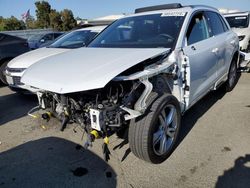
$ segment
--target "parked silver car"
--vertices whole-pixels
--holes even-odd
[[[87,47],[66,52],[45,59],[33,65],[27,70],[22,78],[23,83],[39,89],[38,95],[40,107],[46,111],[42,118],[49,119],[51,113],[61,121],[63,131],[69,122],[76,122],[87,132],[88,136],[85,146],[91,146],[93,141],[98,138],[104,138],[103,152],[108,160],[108,138],[114,133],[118,133],[125,128],[129,129],[128,137],[131,150],[139,158],[152,163],[160,163],[167,159],[173,151],[176,144],[181,124],[181,115],[211,90],[215,90],[223,84],[227,91],[231,91],[236,83],[237,68],[239,60],[239,43],[237,35],[232,32],[228,24],[215,8],[204,6],[183,6],[179,4],[162,5],[137,9],[134,15],[127,16],[115,22],[98,35]]]
[[[52,56],[58,54],[66,52],[73,49],[83,47],[93,39],[97,34],[103,30],[107,26],[95,26],[93,27],[89,27],[75,30],[68,33],[55,40],[53,43],[46,47],[37,49],[21,55],[15,58],[9,62],[4,73],[6,76],[6,80],[11,90],[18,92],[25,93],[28,91],[36,93],[36,89],[28,86],[20,82],[21,77],[24,73],[27,68],[38,61]]]

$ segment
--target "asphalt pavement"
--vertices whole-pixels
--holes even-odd
[[[0,187],[85,187],[127,187],[131,188],[144,187],[159,187],[168,188],[179,187],[183,188],[210,187],[223,188],[250,187],[250,73],[242,73],[238,83],[232,92],[226,93],[221,89],[211,92],[195,105],[183,116],[181,132],[178,146],[168,160],[159,165],[153,165],[138,159],[131,153],[127,140],[118,139],[114,134],[111,139],[110,147],[111,159],[107,164],[102,158],[101,140],[97,140],[90,150],[86,150],[81,146],[86,138],[80,129],[73,124],[67,127],[64,132],[60,132],[60,124],[54,119],[48,122],[38,119],[33,119],[26,115],[29,109],[37,105],[37,97],[30,95],[20,95],[11,91],[5,86],[0,87]]]

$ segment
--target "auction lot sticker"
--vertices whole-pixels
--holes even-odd
[[[164,12],[166,13],[162,13],[161,17],[165,17],[176,16],[185,16],[186,12]]]

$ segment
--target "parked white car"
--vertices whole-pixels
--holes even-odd
[[[224,16],[228,22],[233,31],[238,35],[240,43],[240,50],[247,53],[250,53],[250,12],[246,11],[248,12],[238,12],[234,13],[226,14]]]
[[[20,80],[26,69],[33,64],[43,59],[53,56],[57,54],[63,53],[76,48],[82,47],[89,43],[97,34],[103,30],[107,26],[96,26],[80,29],[78,29],[66,34],[47,47],[31,51],[27,53],[21,55],[15,58],[8,63],[5,74],[6,75],[6,79],[11,89],[18,92],[20,91],[22,92],[28,90],[32,92],[36,92],[36,89],[28,86],[21,82]]]
[[[181,115],[210,91],[216,89],[223,84],[227,91],[232,91],[237,81],[237,68],[239,61],[239,44],[238,37],[230,28],[224,17],[215,8],[204,6],[183,6],[179,4],[169,4],[137,9],[135,14],[119,19],[98,35],[86,48],[81,48],[44,59],[33,65],[25,72],[21,81],[30,86],[39,89],[38,95],[40,107],[46,111],[42,117],[48,120],[51,113],[62,122],[62,132],[69,122],[75,122],[87,132],[88,138],[85,143],[85,147],[91,146],[93,141],[97,138],[104,138],[103,151],[107,160],[109,152],[107,148],[109,136],[122,130],[128,128],[128,136],[130,148],[135,155],[139,158],[152,163],[160,163],[167,159],[173,151],[176,145],[181,123]]]

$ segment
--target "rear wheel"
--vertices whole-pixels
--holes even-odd
[[[6,61],[0,66],[0,79],[2,83],[7,84],[8,84],[6,80],[6,77],[4,73],[6,69],[7,65],[9,61],[10,60]]]
[[[180,123],[181,116],[179,103],[177,99],[173,95],[169,94],[164,94],[154,102],[148,110],[143,117],[138,118],[131,122],[129,129],[129,143],[131,151],[139,158],[148,162],[157,164],[161,163],[167,159],[173,151],[176,144],[177,139],[180,127]]]
[[[227,92],[228,92],[232,91],[235,86],[237,82],[237,61],[235,57],[232,61],[232,63],[231,63],[228,75],[228,78],[225,84],[225,88]]]

